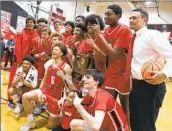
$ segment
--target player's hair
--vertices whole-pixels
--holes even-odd
[[[95,69],[87,69],[87,70],[86,74],[89,75],[91,75],[95,81],[99,81],[98,86],[99,87],[101,87],[102,83],[103,84],[105,77],[104,73],[102,71]]]
[[[90,14],[92,15],[88,15],[85,19],[85,20],[86,28],[90,22],[91,25],[92,24],[98,24],[97,21],[97,19],[100,25],[100,30],[104,30],[105,25],[104,24],[102,17],[96,14]]]
[[[111,9],[114,13],[118,15],[119,13],[121,19],[122,14],[122,8],[118,5],[113,4],[115,5],[110,5],[106,8],[109,9]]]
[[[84,23],[79,23],[75,25],[75,28],[80,28],[85,32],[87,32],[87,29]]]
[[[67,54],[67,50],[66,46],[62,43],[58,42],[60,43],[56,43],[53,48],[58,47],[60,48],[63,54],[63,56]]]
[[[28,61],[33,65],[34,65],[36,61],[35,62],[35,58],[29,55],[25,56],[22,60],[22,62],[26,60],[27,61]]]
[[[85,18],[83,15],[79,15],[77,17],[76,15],[75,21],[77,18],[81,18],[84,22]]]
[[[26,23],[29,21],[27,20],[32,20],[35,25],[36,21],[34,17],[30,16],[29,15],[26,19]]]
[[[70,25],[72,28],[73,30],[75,27],[75,26],[74,22],[70,21],[66,21],[64,25],[67,26],[65,25]]]
[[[48,27],[43,27],[41,30],[41,32],[47,32],[49,36],[50,34],[51,36],[51,32],[52,33],[50,28]]]
[[[148,19],[149,17],[148,12],[145,10],[141,8],[137,8],[132,10],[134,12],[140,12],[142,16],[143,17]]]
[[[47,19],[43,18],[39,18],[37,21],[37,23],[42,22],[46,23],[47,24],[48,23]]]
[[[59,40],[63,41],[63,36],[59,33],[55,32],[57,33],[54,33],[50,36],[53,38],[54,37],[58,37]]]

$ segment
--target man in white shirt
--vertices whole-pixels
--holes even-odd
[[[13,112],[17,114],[21,112],[23,108],[21,99],[23,94],[30,91],[36,87],[37,86],[38,74],[37,69],[33,66],[35,62],[35,59],[31,56],[27,56],[22,59],[22,64],[21,66],[17,68],[15,75],[15,76],[12,82],[12,86],[8,91],[11,96],[14,102],[15,101],[17,102],[16,106]]]
[[[160,107],[162,106],[163,101],[166,91],[165,81],[167,78],[172,76],[172,69],[170,69],[172,66],[172,47],[166,37],[158,31],[156,30],[151,30],[146,27],[148,19],[148,13],[142,9],[138,8],[139,9],[134,9],[130,18],[130,28],[135,31],[136,37],[134,41],[133,52],[131,63],[131,73],[133,80],[133,85],[132,90],[130,94],[130,113],[131,127],[132,131],[156,131],[155,123],[157,119]],[[143,64],[148,61],[158,56],[158,55],[166,59],[167,62],[163,70],[155,72],[151,72],[152,76],[148,78],[144,79],[143,78],[141,74],[141,69]]]

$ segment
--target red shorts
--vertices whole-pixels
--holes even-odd
[[[17,93],[21,98],[23,94],[32,90],[31,88],[24,86],[17,88]]]
[[[50,113],[50,116],[55,117],[57,117],[59,113],[58,101],[59,100],[49,95],[45,94],[40,90],[38,90],[38,101],[42,103],[45,103],[46,105],[47,112]]]

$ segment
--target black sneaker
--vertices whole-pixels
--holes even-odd
[[[9,108],[14,109],[15,107],[15,103],[14,105],[13,101],[9,100],[7,103],[8,107],[11,107]]]

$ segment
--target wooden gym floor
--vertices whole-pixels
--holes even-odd
[[[16,115],[12,112],[14,111],[8,107],[7,106],[6,101],[1,99],[1,131],[19,131],[20,127],[26,122],[26,115],[24,112],[24,110],[20,115]],[[156,124],[157,126],[157,131],[172,131],[172,103],[171,105],[172,97],[172,82],[168,82],[167,85],[167,91],[163,105],[160,111],[160,113]],[[7,86],[9,75],[9,71],[1,70],[1,97],[6,99],[7,97]],[[49,131],[45,126],[47,123],[47,119],[44,118],[40,116],[37,116],[36,119],[36,128],[31,130],[34,131]],[[46,112],[45,114],[44,112],[43,115],[47,116]]]

